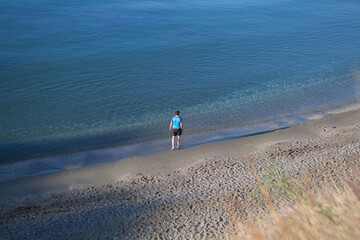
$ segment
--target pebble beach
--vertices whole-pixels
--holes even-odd
[[[258,191],[258,186],[250,167],[256,169],[258,175],[265,181],[269,170],[281,179],[288,178],[300,180],[306,174],[309,180],[309,188],[316,192],[335,186],[342,189],[342,179],[348,179],[360,185],[357,175],[360,171],[360,109],[351,110],[314,118],[294,127],[265,134],[203,145],[177,151],[173,151],[101,165],[77,169],[71,169],[63,172],[10,180],[0,184],[1,193],[0,202],[0,239],[165,239],[229,239],[233,221],[230,213],[234,212],[240,222],[256,216],[263,216],[269,214],[264,199]],[[291,202],[279,192],[272,199],[276,207],[280,210]]]

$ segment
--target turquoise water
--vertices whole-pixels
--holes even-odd
[[[0,162],[5,162],[49,155],[163,138],[168,136],[168,125],[175,109],[179,109],[184,120],[185,132],[189,139],[196,138],[194,133],[208,131],[218,128],[249,126],[263,121],[319,111],[356,102],[359,96],[360,48],[360,0],[328,0],[324,1],[296,0],[255,0],[145,1],[141,0],[127,1],[118,0],[98,1],[73,0],[69,1],[40,0],[8,1],[0,0]]]

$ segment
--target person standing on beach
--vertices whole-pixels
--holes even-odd
[[[182,118],[180,117],[179,116],[180,113],[179,110],[176,110],[175,113],[175,117],[173,117],[170,123],[169,131],[172,132],[172,146],[171,150],[174,150],[175,140],[175,136],[178,136],[177,141],[177,149],[180,149],[180,135],[182,134],[183,128]]]

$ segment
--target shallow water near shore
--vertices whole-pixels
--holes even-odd
[[[63,154],[52,155],[43,157],[27,159],[22,161],[10,162],[7,164],[0,164],[0,181],[3,181],[23,177],[33,176],[41,174],[47,174],[52,172],[56,172],[68,169],[74,169],[97,164],[114,162],[123,159],[131,157],[137,157],[164,151],[169,151],[171,142],[169,137],[155,140],[139,142],[116,146],[111,146],[103,148],[98,148]],[[261,124],[244,127],[219,129],[210,131],[206,131],[190,135],[186,135],[182,137],[181,146],[180,150],[201,145],[219,141],[223,141],[255,135],[268,133],[277,130],[286,128],[293,125],[295,118],[289,119],[286,122],[281,120],[261,123]]]
[[[213,130],[233,126],[247,126],[252,131],[234,133],[233,137],[266,130],[257,123],[272,119],[279,119],[311,112],[320,112],[333,107],[356,102],[359,96],[360,68],[360,3],[356,1],[320,1],[316,2],[304,0],[282,1],[154,1],[67,1],[57,2],[47,0],[43,1],[0,1],[0,35],[4,37],[0,41],[0,94],[1,100],[0,123],[0,163],[7,164],[22,161],[24,165],[31,164],[27,159],[73,152],[89,157],[89,150],[118,145],[128,146],[134,142],[147,143],[154,152],[166,149],[157,143],[166,136],[169,122],[175,109],[180,109],[188,135],[200,132],[208,132],[209,139],[222,139],[230,136]],[[148,153],[147,147],[129,151],[96,155],[96,161],[101,162],[112,157],[119,160],[119,155],[134,156]],[[206,141],[200,137],[189,140],[188,146]],[[29,174],[36,170],[28,167]],[[79,165],[72,161],[71,166]],[[38,165],[37,173],[42,168]]]
[[[127,158],[139,157],[166,151],[170,152],[171,138],[168,137],[126,144],[110,146],[102,148],[96,148],[74,152],[64,153],[40,157],[19,161],[13,161],[6,164],[0,164],[0,181],[16,180],[18,178],[29,177],[43,174],[47,174],[64,170],[70,170],[93,165],[114,162]],[[217,142],[226,141],[239,138],[244,138],[257,135],[261,135],[285,129],[302,123],[310,119],[319,119],[329,114],[326,112],[317,112],[300,115],[290,116],[284,118],[271,120],[245,126],[235,126],[201,131],[191,134],[184,134],[181,139],[181,148],[172,152],[177,156],[177,151],[202,145]],[[343,111],[345,112],[355,110],[360,108],[359,104],[340,107],[330,110],[332,111]]]

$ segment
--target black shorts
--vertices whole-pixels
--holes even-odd
[[[173,128],[172,131],[172,135],[174,136],[178,136],[176,135],[180,136],[182,133],[182,129],[181,128],[177,129]]]

